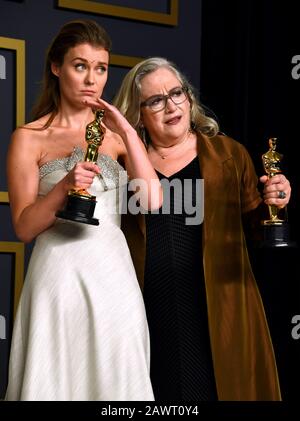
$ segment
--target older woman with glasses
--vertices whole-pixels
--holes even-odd
[[[169,185],[169,194],[164,194],[164,201],[169,200],[168,212],[163,211],[138,215],[138,224],[134,223],[132,214],[124,216],[123,225],[143,289],[151,340],[151,377],[155,398],[159,400],[281,400],[274,353],[262,302],[250,265],[243,228],[243,219],[253,217],[270,203],[282,208],[288,203],[291,189],[288,181],[281,173],[268,180],[266,176],[259,178],[264,185],[263,200],[257,189],[257,179],[251,159],[242,144],[220,133],[216,120],[205,115],[203,108],[197,100],[192,86],[174,64],[159,56],[144,60],[131,69],[124,79],[114,103],[145,141],[150,159],[163,185]],[[186,203],[192,204],[193,211],[204,208],[204,216],[192,223]],[[204,179],[204,191],[197,188],[197,181]],[[278,191],[285,191],[286,198],[278,198]]]

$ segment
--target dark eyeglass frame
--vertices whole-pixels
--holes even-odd
[[[187,87],[183,86],[179,86],[172,89],[165,95],[154,95],[151,97],[142,102],[141,102],[140,106],[143,107],[149,107],[152,111],[156,112],[161,111],[165,109],[167,104],[167,100],[170,99],[175,105],[179,105],[183,103],[188,99],[188,95],[187,94],[188,90]],[[172,98],[172,94],[177,93],[175,92],[179,90],[181,90],[184,95],[184,99],[179,102],[174,101],[174,98]],[[157,109],[153,109],[153,102],[156,98],[162,100],[164,104],[162,108]]]

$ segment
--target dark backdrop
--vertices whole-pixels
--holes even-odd
[[[292,78],[292,57],[300,53],[299,35],[297,33],[297,3],[292,1],[266,0],[202,0],[201,68],[200,89],[202,101],[216,114],[223,132],[244,144],[252,156],[258,176],[263,174],[261,155],[268,150],[268,137],[278,137],[277,150],[285,155],[281,165],[292,186],[292,196],[288,209],[291,238],[299,243],[299,197],[299,132],[298,128],[299,116],[300,80]],[[261,249],[250,245],[250,255],[257,280],[262,293],[273,339],[278,365],[284,400],[297,400],[300,375],[298,360],[300,353],[300,340],[294,340],[291,335],[292,325],[291,320],[293,316],[300,313],[300,287],[299,248],[295,247],[280,249]]]

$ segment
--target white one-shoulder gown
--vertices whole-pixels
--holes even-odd
[[[98,161],[102,176],[95,178],[89,192],[98,198],[94,216],[100,220],[99,227],[58,219],[55,224],[37,237],[30,261],[14,326],[9,369],[9,381],[5,400],[92,400],[107,401],[154,400],[149,375],[149,342],[148,329],[142,296],[125,238],[120,228],[119,199],[119,189],[125,184],[119,182],[120,177],[127,182],[126,173],[118,163],[107,156],[100,155]],[[71,156],[46,163],[40,170],[40,195],[45,195],[78,161],[83,159],[83,150],[76,148]]]

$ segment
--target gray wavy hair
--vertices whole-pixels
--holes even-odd
[[[211,117],[207,116],[203,106],[197,98],[193,87],[188,81],[186,77],[182,74],[174,63],[162,57],[151,57],[140,62],[133,67],[126,75],[113,101],[114,104],[136,130],[140,137],[145,140],[145,130],[141,122],[140,104],[141,102],[141,81],[146,75],[155,71],[160,68],[164,67],[173,72],[182,85],[186,88],[190,104],[191,128],[194,132],[204,134],[211,138],[219,132],[219,127],[217,121]]]

